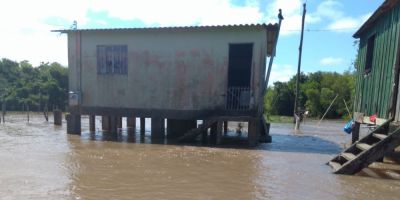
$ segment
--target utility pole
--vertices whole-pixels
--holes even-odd
[[[302,54],[303,41],[304,31],[304,26],[306,11],[306,2],[305,4],[304,2],[303,7],[302,23],[301,32],[300,42],[299,51],[298,66],[297,70],[296,87],[295,99],[294,108],[294,115],[296,124],[295,125],[295,130],[298,130],[300,127],[300,115],[298,107],[299,107],[299,91],[300,73],[301,64]]]

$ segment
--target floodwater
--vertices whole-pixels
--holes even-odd
[[[82,136],[66,135],[65,120],[62,127],[56,127],[45,121],[41,115],[32,115],[28,125],[24,114],[10,114],[6,119],[6,124],[0,124],[0,199],[152,199],[296,199],[399,199],[400,181],[357,176],[334,175],[325,163],[342,149],[351,137],[342,132],[343,122],[323,122],[319,127],[312,121],[303,124],[299,133],[294,133],[291,124],[272,124],[271,131],[273,143],[260,145],[252,150],[241,146],[231,146],[222,148],[165,144],[151,144],[149,136],[142,138],[138,135],[130,135],[125,132],[112,136],[98,132],[94,134],[88,133],[88,118],[82,120]]]

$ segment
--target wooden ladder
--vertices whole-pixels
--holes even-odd
[[[347,174],[349,175],[354,174],[366,167],[370,165],[371,163],[383,158],[384,154],[388,152],[393,151],[396,147],[400,145],[400,127],[390,133],[388,131],[389,123],[393,120],[391,119],[386,121],[381,125],[375,129],[369,134],[360,140],[356,142],[337,156],[327,163],[332,167],[333,173],[338,174]]]
[[[201,134],[202,132],[207,130],[209,128],[214,124],[218,122],[218,119],[212,119],[208,120],[203,120],[203,124],[199,125],[199,127],[197,128],[192,129],[187,132],[182,136],[178,138],[178,142],[184,142],[191,141],[195,140],[197,136]]]

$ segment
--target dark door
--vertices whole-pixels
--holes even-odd
[[[251,69],[253,49],[253,43],[246,43],[242,44],[229,44],[229,53],[228,76],[228,80],[227,103],[227,109],[234,110],[245,110],[249,108],[250,96]]]

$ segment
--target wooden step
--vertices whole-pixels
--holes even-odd
[[[350,146],[345,152],[340,154],[332,159],[328,164],[332,166],[334,174],[354,174],[366,168],[368,172],[368,166],[372,163],[377,161],[381,159],[386,153],[391,152],[397,147],[400,146],[400,127],[398,127],[394,130],[387,134],[380,132],[378,132],[387,126],[391,123],[393,119],[391,118],[381,125],[374,130],[354,145]],[[374,144],[368,143],[375,141],[377,142]],[[362,151],[361,153],[357,153],[358,151]],[[348,153],[352,151],[352,154]],[[356,150],[356,148],[360,150]]]
[[[331,161],[327,164],[330,164],[328,165],[332,167],[334,171],[337,171],[340,167],[341,169],[341,165],[339,163],[332,161]]]
[[[341,156],[347,160],[349,161],[355,159],[356,157],[354,154],[350,153],[342,153]]]
[[[374,137],[379,139],[382,140],[386,138],[387,136],[387,135],[376,133],[373,134]]]
[[[357,148],[364,151],[370,149],[371,147],[372,146],[364,143],[357,143],[356,146]]]

